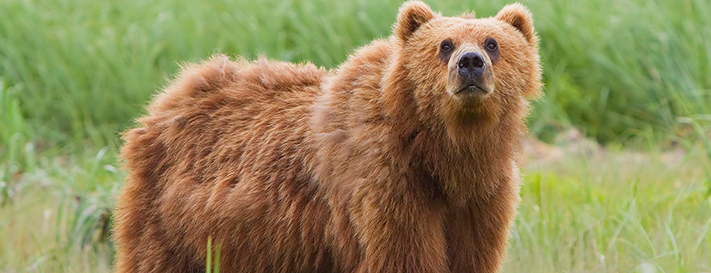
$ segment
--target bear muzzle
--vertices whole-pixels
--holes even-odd
[[[458,97],[478,97],[483,98],[494,91],[492,64],[485,54],[482,54],[476,51],[468,50],[459,53],[457,58],[452,58],[452,63],[450,66],[450,83],[452,87],[450,93]]]

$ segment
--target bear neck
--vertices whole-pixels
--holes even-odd
[[[524,120],[528,104],[522,97],[513,101],[493,120],[470,116],[465,113],[450,115],[439,115],[445,118],[435,118],[436,113],[418,113],[418,106],[414,95],[418,86],[406,77],[410,72],[400,63],[396,55],[391,57],[391,66],[383,73],[381,107],[385,115],[388,130],[396,145],[390,147],[393,160],[401,166],[406,166],[412,170],[408,173],[418,174],[412,179],[425,183],[434,183],[443,198],[455,205],[463,205],[474,198],[489,197],[503,184],[516,179],[515,165],[516,153],[520,146],[522,138],[527,132]],[[422,185],[428,187],[433,185]]]

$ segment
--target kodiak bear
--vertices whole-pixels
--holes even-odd
[[[519,199],[519,171],[514,161],[526,131],[525,118],[529,110],[528,100],[537,96],[541,90],[538,44],[530,12],[520,4],[508,5],[492,18],[476,18],[472,13],[450,18],[433,12],[425,3],[415,1],[402,4],[391,36],[358,49],[337,70],[329,71],[307,64],[298,65],[265,60],[233,62],[222,56],[184,68],[171,85],[154,98],[138,127],[125,133],[121,155],[129,175],[116,207],[117,272],[202,272],[206,269],[207,241],[220,248],[221,272],[498,272],[507,246],[508,233]]]

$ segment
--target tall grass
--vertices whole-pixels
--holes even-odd
[[[20,167],[18,164],[18,153],[17,149],[22,146],[21,143],[25,136],[23,135],[26,131],[24,129],[25,124],[20,111],[19,102],[16,96],[16,89],[8,89],[0,80],[0,124],[4,127],[0,132],[0,140],[3,145],[0,145],[0,159],[4,164],[0,165],[0,206],[5,204],[9,199],[11,185],[9,183],[11,177]]]
[[[545,10],[544,14],[535,12],[537,25],[542,39],[542,54],[546,63],[547,95],[534,116],[534,120],[547,117],[553,119],[549,124],[567,120],[600,140],[607,141],[611,140],[622,141],[635,137],[651,137],[656,140],[677,136],[688,136],[687,127],[676,123],[677,117],[711,112],[709,107],[711,100],[711,46],[708,42],[711,38],[711,2],[703,0],[665,1],[547,1],[543,4],[533,6]]]
[[[24,162],[24,167],[19,171],[13,172],[9,179],[1,182],[9,184],[7,190],[9,199],[0,208],[0,272],[109,272],[113,259],[113,246],[110,240],[111,216],[115,196],[123,180],[124,174],[118,171],[115,153],[106,148],[95,154],[83,153],[75,153],[68,157],[64,151],[48,150],[43,152],[27,151],[27,155],[32,155],[35,159],[34,163]],[[0,171],[8,166],[3,159],[0,163]]]
[[[523,202],[519,207],[503,272],[676,272],[711,272],[711,200],[708,196],[705,168],[710,167],[704,151],[699,149],[686,154],[611,152],[597,152],[587,156],[567,151],[558,159],[530,159],[522,166],[524,181],[521,193]],[[107,216],[124,175],[116,170],[117,164],[109,149],[95,154],[75,154],[70,157],[40,152],[33,170],[21,174],[15,181],[11,203],[0,207],[0,272],[110,272],[114,254],[106,229],[111,223]],[[209,243],[210,255],[205,261],[213,261],[209,269],[216,272],[219,266],[219,248]]]
[[[8,0],[0,2],[0,73],[10,85],[22,85],[21,110],[38,134],[65,142],[78,141],[90,137],[95,143],[115,142],[115,132],[123,129],[138,115],[147,100],[178,68],[179,63],[196,61],[218,52],[255,58],[259,53],[275,59],[299,62],[309,61],[332,69],[357,47],[375,38],[388,36],[400,2],[387,0],[335,1],[327,0],[305,1],[301,0],[279,1],[214,0],[189,3],[166,0],[148,1],[30,0]],[[631,0],[573,1],[556,0],[552,1],[523,1],[533,12],[537,29],[541,37],[541,51],[545,69],[546,95],[537,105],[531,121],[532,132],[547,138],[554,131],[573,125],[601,141],[626,141],[640,137],[657,142],[687,133],[676,121],[677,117],[709,112],[711,85],[711,43],[711,2],[703,0]],[[437,10],[442,10],[445,15],[455,15],[467,10],[475,10],[481,16],[491,16],[506,3],[500,1],[427,1]]]
[[[505,272],[642,272],[707,272],[711,270],[711,205],[708,195],[702,158],[704,151],[684,155],[655,155],[611,152],[585,157],[566,156],[565,162],[533,162],[525,168],[527,174],[522,192],[523,202],[519,208],[519,215],[514,226]]]

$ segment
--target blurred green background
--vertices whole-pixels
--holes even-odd
[[[116,133],[130,125],[152,93],[159,89],[177,69],[180,62],[195,62],[216,53],[254,58],[259,54],[285,61],[308,62],[334,69],[355,48],[389,34],[400,3],[395,1],[199,1],[193,3],[163,0],[154,1],[4,0],[0,12],[0,73],[6,86],[15,86],[21,114],[29,123],[33,134],[64,143],[91,137],[114,143]],[[541,39],[541,54],[544,65],[545,97],[537,103],[531,122],[532,133],[543,136],[571,125],[602,142],[626,142],[638,137],[655,143],[687,135],[678,117],[693,117],[707,113],[711,104],[711,3],[707,0],[665,1],[624,1],[524,1],[535,15],[535,24]],[[455,15],[473,9],[482,16],[492,16],[504,5],[505,1],[431,1],[431,7],[448,15]]]
[[[254,59],[259,55],[291,62],[308,62],[334,69],[356,48],[389,34],[401,1],[373,0],[341,1],[314,0],[256,1],[237,0],[179,1],[2,0],[0,4],[0,271],[83,272],[110,271],[113,248],[110,241],[111,209],[124,175],[116,156],[120,142],[119,133],[129,127],[155,92],[165,85],[182,63],[195,62],[217,53]],[[708,196],[711,119],[711,0],[579,0],[521,1],[531,9],[540,38],[546,96],[535,102],[529,125],[532,135],[555,146],[537,143],[548,154],[561,154],[556,160],[534,160],[523,168],[526,179],[522,194],[524,202],[513,236],[511,254],[505,270],[512,272],[674,272],[711,271],[710,213]],[[493,16],[507,1],[424,1],[449,16],[472,10],[482,17]],[[566,137],[573,127],[583,134],[579,137]],[[589,143],[590,148],[577,149],[580,143]]]

